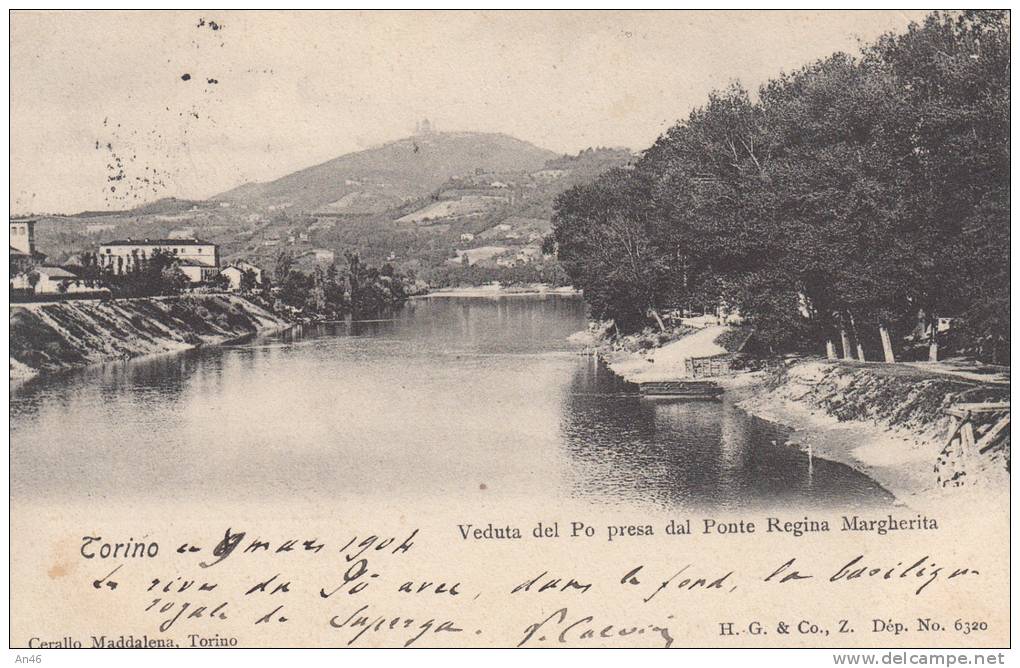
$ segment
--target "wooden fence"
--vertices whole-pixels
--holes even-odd
[[[1010,402],[987,402],[983,403],[957,403],[945,409],[951,420],[949,436],[937,459],[935,467],[938,482],[942,487],[967,485],[968,475],[987,466],[987,458],[991,457],[1009,470],[1010,456]]]
[[[731,355],[719,355],[708,357],[696,357],[685,360],[686,377],[690,378],[701,378],[733,375],[735,372],[730,366],[733,359]]]

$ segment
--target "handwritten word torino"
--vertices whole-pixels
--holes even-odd
[[[145,542],[137,541],[132,537],[125,542],[112,543],[104,541],[101,536],[83,536],[80,554],[86,559],[92,559],[96,558],[105,559],[130,558],[154,558],[158,555],[159,547],[156,542]]]

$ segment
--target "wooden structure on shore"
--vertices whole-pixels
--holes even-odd
[[[734,371],[730,368],[734,356],[727,354],[708,357],[699,357],[689,358],[685,360],[685,370],[687,378],[698,378],[715,377],[733,375]]]
[[[953,425],[947,445],[951,445],[957,438],[965,452],[983,454],[996,445],[1000,437],[1007,435],[1010,422],[1010,402],[998,402],[996,403],[964,403],[956,404],[946,409],[946,413],[952,417]]]
[[[710,379],[733,375],[734,371],[731,367],[732,355],[726,354],[706,357],[697,357],[684,360],[685,370],[683,379],[639,383],[639,390],[642,397],[653,398],[665,398],[677,400],[715,400],[720,398],[724,391],[720,384]]]
[[[970,464],[986,458],[979,456],[1000,453],[1005,461],[1006,470],[1009,470],[1010,402],[957,403],[944,410],[952,418],[949,436],[940,454],[935,470],[940,484],[944,486],[960,486]],[[1006,448],[996,448],[1002,444]]]

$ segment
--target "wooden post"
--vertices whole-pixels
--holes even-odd
[[[831,338],[826,340],[826,353],[827,359],[832,360],[836,360],[837,358],[835,347]]]
[[[1003,417],[976,443],[976,447],[979,453],[983,453],[995,446],[995,442],[998,437],[1010,423],[1010,415],[1008,413]]]
[[[968,415],[960,429],[961,439],[961,443],[963,452],[968,455],[973,453],[975,449],[975,441],[974,436],[973,423],[969,415]]]
[[[885,361],[888,363],[892,363],[896,362],[890,336],[889,331],[884,324],[880,324],[879,330],[882,343]]]

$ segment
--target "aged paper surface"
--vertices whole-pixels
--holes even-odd
[[[10,647],[31,649],[115,647],[398,647],[1005,648],[1010,642],[1008,144],[1008,16],[885,12],[19,12],[11,13],[10,495]]]

